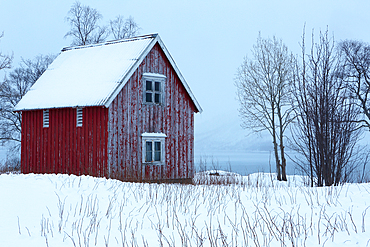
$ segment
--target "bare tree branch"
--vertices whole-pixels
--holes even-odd
[[[264,131],[268,131],[272,137],[273,141],[277,174],[278,180],[286,180],[286,164],[284,148],[284,133],[288,125],[292,122],[294,117],[291,102],[291,88],[290,84],[292,76],[293,63],[294,57],[290,55],[286,46],[279,40],[274,37],[271,39],[262,39],[259,35],[257,42],[252,51],[252,59],[245,57],[244,61],[238,69],[235,80],[240,104],[239,112],[242,119],[242,127],[250,129],[256,132]]]
[[[13,54],[11,55],[7,55],[3,54],[0,50],[0,70],[6,69],[10,69],[11,68],[11,64],[13,59]],[[3,31],[0,35],[0,39],[4,36],[4,32]]]
[[[102,19],[102,15],[95,9],[88,6],[81,5],[77,0],[72,6],[67,15],[66,20],[71,25],[71,30],[64,36],[65,38],[71,36],[73,40],[71,45],[84,45],[96,43],[105,41],[105,40],[109,34],[109,29],[104,26],[100,27],[98,24],[99,20]]]
[[[362,121],[368,130],[370,130],[370,103],[369,99],[370,93],[370,45],[359,41],[353,41],[347,40],[339,43],[339,48],[342,54],[343,58],[343,66],[344,68],[342,76],[346,82],[346,86],[350,91],[352,93],[352,97],[356,100],[355,103],[361,110],[364,117]]]
[[[21,65],[10,72],[8,76],[3,83],[0,84],[0,143],[3,144],[11,142],[15,142],[15,146],[19,147],[21,139],[21,112],[14,112],[13,109],[19,101],[28,91],[36,81],[44,72],[55,57],[54,55],[42,56],[42,55],[30,60],[22,59]]]
[[[121,39],[133,37],[138,35],[141,28],[138,25],[134,20],[135,19],[131,16],[125,20],[123,16],[119,15],[112,21],[110,21],[110,30],[113,35],[115,39]]]
[[[298,165],[305,173],[311,177],[311,185],[325,186],[336,185],[342,182],[346,181],[356,166],[355,162],[357,155],[357,143],[361,134],[359,130],[358,119],[359,111],[353,101],[350,91],[345,85],[343,74],[342,57],[336,52],[334,40],[328,36],[328,30],[324,33],[320,32],[319,41],[316,43],[312,33],[312,46],[308,55],[305,53],[304,38],[303,34],[302,53],[302,65],[296,64],[294,76],[294,91],[296,106],[297,121],[293,133],[294,149],[299,152],[303,158],[296,161]]]

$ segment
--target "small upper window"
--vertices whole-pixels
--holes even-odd
[[[83,108],[77,108],[76,112],[77,116],[76,115],[77,123],[77,127],[81,127],[83,124]]]
[[[44,110],[43,113],[43,126],[44,128],[49,127],[49,110]]]
[[[165,78],[167,78],[163,75],[150,73],[144,73],[144,102],[146,103],[159,104],[163,104],[163,95]]]
[[[161,104],[161,94],[162,96],[161,87],[161,83],[160,81],[146,80],[146,92],[145,100],[146,98],[146,103],[150,103]]]

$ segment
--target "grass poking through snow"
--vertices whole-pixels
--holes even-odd
[[[127,183],[99,178],[62,175],[0,175],[1,212],[0,237],[6,246],[170,246],[334,246],[367,245],[370,238],[370,184],[346,184],[338,187],[312,188],[304,186],[306,180],[299,176],[290,176],[287,183],[276,181],[274,175],[258,173],[243,177],[235,174],[212,171],[198,174],[194,181],[196,185],[168,184],[154,184]]]

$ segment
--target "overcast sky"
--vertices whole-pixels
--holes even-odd
[[[233,138],[244,138],[247,132],[241,129],[237,110],[238,106],[233,79],[238,66],[242,63],[243,57],[249,53],[260,31],[263,38],[275,36],[282,39],[293,53],[299,53],[299,45],[304,25],[306,23],[306,35],[310,35],[311,31],[315,28],[315,33],[328,27],[335,40],[352,39],[370,42],[370,1],[366,0],[361,1],[317,0],[304,1],[294,0],[277,1],[259,0],[253,1],[243,0],[239,1],[195,0],[168,1],[162,0],[104,0],[80,0],[81,3],[97,9],[104,17],[101,24],[107,23],[118,15],[132,16],[142,29],[140,34],[159,33],[204,111],[196,116],[196,138],[200,139],[204,138],[204,142],[211,141],[211,136],[231,142]],[[21,57],[29,59],[41,54],[59,53],[62,48],[70,45],[72,39],[63,39],[70,26],[64,21],[67,13],[74,1],[70,0],[0,0],[0,31],[4,30],[4,36],[0,41],[0,51],[7,53],[14,52],[14,66],[18,65]],[[249,143],[253,143],[256,137],[249,135]]]

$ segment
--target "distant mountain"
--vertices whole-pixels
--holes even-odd
[[[207,122],[202,121],[196,122],[195,131],[195,146],[196,152],[232,151],[268,151],[272,150],[272,143],[270,137],[267,133],[256,134],[246,130],[242,129],[240,120],[236,117],[221,117],[221,118],[213,121]]]

